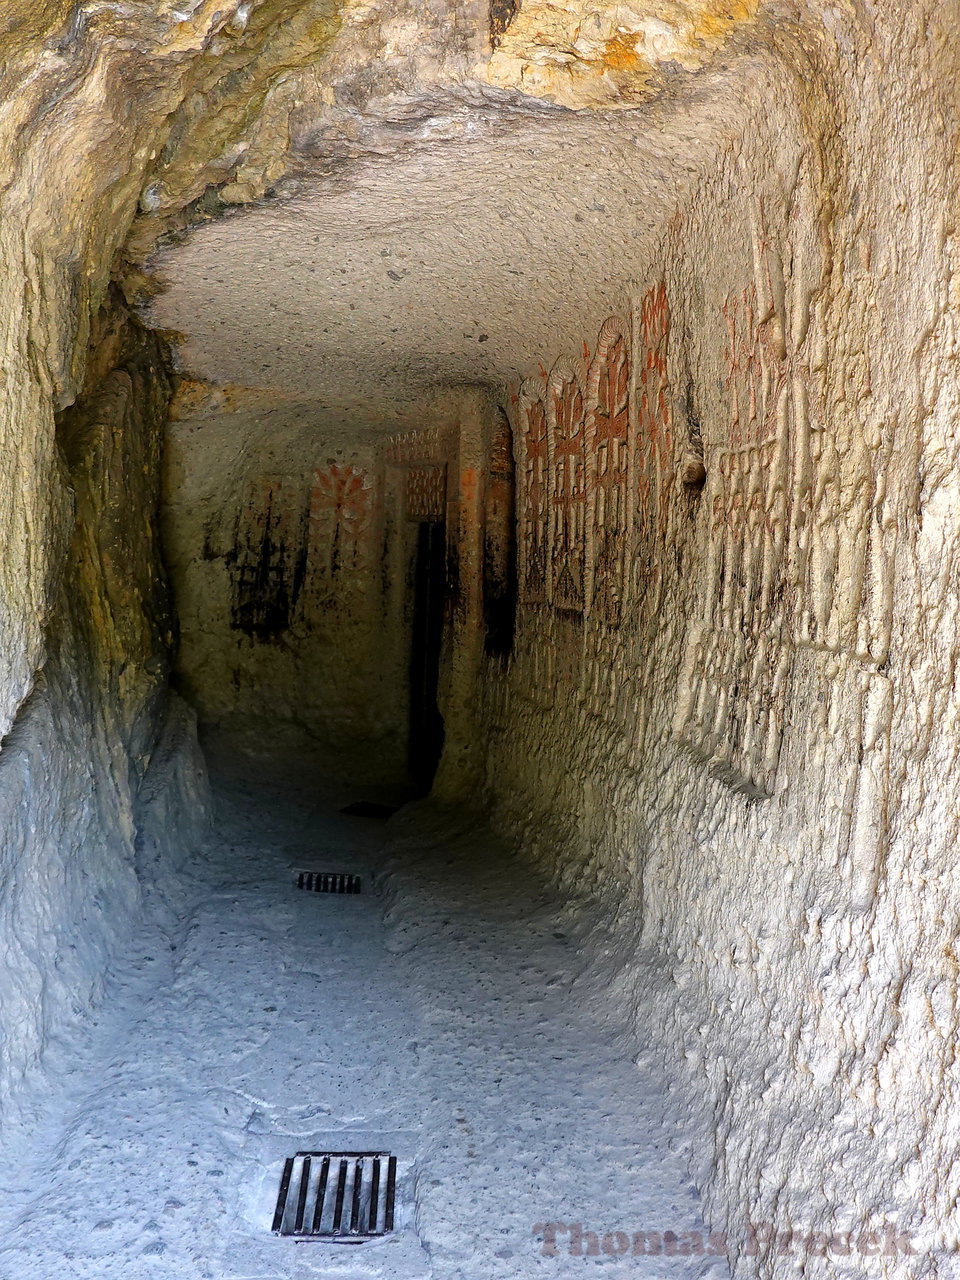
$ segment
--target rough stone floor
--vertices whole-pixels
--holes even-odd
[[[286,769],[282,782],[264,782],[264,769],[247,767],[218,778],[215,836],[192,865],[174,918],[152,925],[107,982],[107,998],[93,1024],[49,1048],[47,1073],[33,1082],[32,1102],[50,1118],[9,1131],[0,1151],[0,1276],[4,1280],[201,1280],[276,1280],[315,1276],[488,1280],[526,1276],[721,1277],[728,1273],[722,1258],[569,1256],[569,1235],[558,1236],[558,1257],[544,1257],[537,1222],[557,1221],[603,1232],[698,1229],[699,1208],[664,1125],[662,1100],[641,1076],[615,1015],[579,995],[585,955],[566,933],[560,905],[481,830],[460,832],[416,813],[388,824],[340,815],[340,806],[370,793],[328,784],[321,790]],[[350,1148],[353,1142],[391,1149],[400,1157],[399,1230],[390,1240],[359,1246],[301,1244],[272,1237],[269,1230],[283,1156],[299,1149]],[[361,896],[311,894],[295,890],[290,867],[303,864],[359,871],[365,878]]]

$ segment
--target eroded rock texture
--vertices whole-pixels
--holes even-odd
[[[76,404],[60,416],[57,427],[56,522],[46,536],[56,536],[43,665],[3,742],[0,760],[4,924],[0,1095],[5,1101],[52,1036],[63,1036],[99,997],[105,969],[118,946],[131,938],[142,906],[138,866],[165,853],[171,874],[205,826],[205,770],[196,748],[192,713],[167,691],[172,639],[167,594],[157,544],[160,443],[170,389],[161,345],[116,302],[102,312],[95,327],[87,385]],[[158,821],[157,805],[176,813],[175,823]]]
[[[620,4],[612,4],[588,0],[526,0],[511,13],[509,22],[495,10],[496,49],[482,70],[492,84],[522,88],[524,92],[572,107],[629,107],[645,99],[662,86],[663,69],[700,70],[740,25],[750,22],[760,8],[759,0],[675,0]]]
[[[166,353],[108,293],[111,277],[131,279],[120,252],[136,220],[150,242],[161,213],[179,212],[216,178],[237,176],[238,143],[279,70],[295,63],[286,38],[309,60],[336,26],[334,7],[284,6],[29,4],[8,5],[0,22],[0,149],[4,157],[0,251],[2,265],[0,421],[4,606],[0,618],[4,889],[2,1101],[53,1034],[90,1009],[107,960],[135,923],[139,902],[136,857],[182,856],[203,821],[202,773],[186,710],[166,695],[171,643],[170,618],[157,541],[160,433],[170,392]],[[179,816],[175,828],[156,819],[165,804]],[[148,794],[156,800],[152,817],[143,806]]]

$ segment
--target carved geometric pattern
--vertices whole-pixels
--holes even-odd
[[[411,467],[406,470],[404,478],[404,506],[406,519],[421,522],[439,522],[445,520],[447,492],[447,474],[445,465],[432,467]]]
[[[437,426],[396,434],[388,439],[384,453],[386,462],[396,465],[409,465],[447,462],[452,457],[457,439],[451,428]]]

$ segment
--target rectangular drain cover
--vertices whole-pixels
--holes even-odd
[[[304,1240],[325,1240],[340,1243],[358,1243],[387,1235],[394,1230],[397,1158],[387,1153],[300,1152],[286,1159],[281,1179],[272,1229],[274,1234]]]
[[[297,887],[304,890],[319,892],[356,894],[361,892],[361,879],[359,875],[343,873],[323,872],[304,870],[297,870],[295,874]]]

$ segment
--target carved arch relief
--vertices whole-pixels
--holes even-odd
[[[628,733],[634,699],[622,693],[630,683],[614,680],[607,650],[593,631],[623,625],[636,592],[648,603],[652,587],[647,577],[635,574],[639,534],[649,541],[664,524],[649,507],[650,485],[640,486],[639,465],[658,465],[661,477],[651,490],[657,502],[666,505],[672,472],[670,388],[667,375],[668,307],[663,283],[648,290],[627,319],[609,317],[600,329],[594,354],[585,342],[581,360],[559,359],[550,372],[540,366],[540,377],[526,380],[516,395],[520,598],[523,605],[550,606],[560,618],[589,621],[577,676],[571,676],[592,713],[614,720]],[[553,626],[529,632],[530,696],[554,687],[560,666],[570,656],[569,645],[557,653]],[[646,548],[643,563],[656,559],[655,550]]]
[[[630,325],[613,316],[601,327],[596,350],[583,379],[578,364],[562,356],[550,372],[522,383],[517,399],[519,461],[520,597],[526,604],[548,604],[560,611],[598,619],[611,627],[620,624],[630,591],[630,541],[636,514],[633,460],[636,450]],[[666,386],[665,371],[655,390],[656,403],[645,420],[650,435],[669,444],[669,434],[662,431]],[[656,356],[657,368],[665,370],[663,342]],[[658,315],[666,315],[665,300]]]

